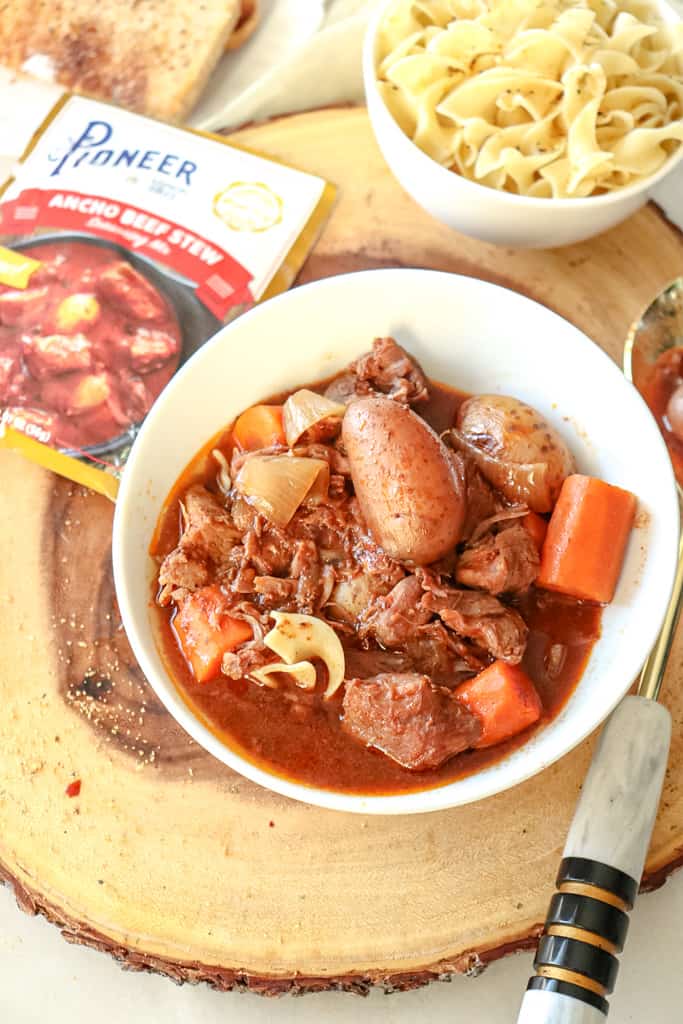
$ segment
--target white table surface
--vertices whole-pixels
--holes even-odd
[[[228,1021],[244,1024],[348,1024],[413,1024],[418,1020],[434,1024],[512,1024],[533,963],[531,954],[517,954],[493,965],[479,978],[456,978],[449,984],[438,983],[417,991],[387,996],[375,991],[365,1001],[341,992],[272,1000],[249,994],[213,992],[206,986],[180,988],[165,978],[125,972],[109,956],[65,943],[57,929],[40,918],[30,918],[19,911],[9,890],[0,888],[0,1024],[76,1024],[93,1019],[99,1024],[223,1024]],[[612,1024],[677,1024],[683,1020],[683,875],[680,871],[658,892],[641,897],[634,914],[609,1019]],[[683,229],[683,166],[679,174],[654,194],[671,219]],[[359,84],[346,69],[341,77],[343,94],[337,96],[328,81],[325,86],[325,102],[357,98]],[[316,105],[316,98],[302,93],[300,66],[292,80],[291,109]],[[258,94],[258,114],[283,110],[283,90],[275,87],[271,98]],[[346,0],[352,13],[365,5],[357,0]],[[670,278],[683,274],[683,264],[671,268]],[[352,26],[348,39],[356,41],[359,29]],[[334,47],[339,48],[339,27],[335,28]],[[282,5],[295,0],[278,0]]]

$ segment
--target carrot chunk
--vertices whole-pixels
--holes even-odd
[[[546,537],[548,527],[548,523],[542,516],[530,510],[520,521],[522,526],[527,530],[535,544],[540,554]]]
[[[475,747],[482,748],[491,746],[506,740],[537,722],[543,711],[540,698],[531,680],[520,667],[497,660],[472,679],[466,681],[454,690],[454,696],[464,704],[471,712],[479,717],[482,725],[482,733]]]
[[[209,682],[218,675],[223,655],[251,638],[253,634],[252,629],[245,621],[231,617],[225,610],[225,598],[217,585],[204,587],[189,595],[182,603],[173,621],[173,626],[184,654],[197,681],[201,683]]]
[[[632,493],[591,477],[576,474],[566,477],[551,518],[542,551],[540,572],[537,581],[538,586],[585,600],[605,604],[612,600],[620,576],[626,548],[635,516],[637,501]]]
[[[286,445],[286,439],[283,424],[283,407],[279,405],[257,405],[248,409],[238,417],[233,430],[233,440],[242,451],[250,451],[270,447],[277,444]]]

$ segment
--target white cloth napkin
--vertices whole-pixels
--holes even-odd
[[[361,50],[363,34],[370,12],[382,0],[262,0],[262,24],[242,49],[223,58],[190,120],[194,127],[209,130],[231,127],[272,116],[341,102],[362,101]]]

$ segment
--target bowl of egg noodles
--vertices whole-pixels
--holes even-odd
[[[683,23],[670,7],[647,0],[391,0],[379,8],[368,28],[364,50],[364,80],[370,119],[383,155],[404,189],[433,216],[452,228],[482,240],[508,246],[547,248],[573,243],[598,234],[625,219],[644,204],[653,185],[674,171],[683,158]]]

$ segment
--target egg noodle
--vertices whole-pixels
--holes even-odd
[[[384,15],[379,32],[378,88],[399,126],[424,152],[444,166],[477,183],[526,196],[546,198],[586,197],[624,187],[656,172],[683,140],[683,24],[666,25],[648,0],[397,0]]]

